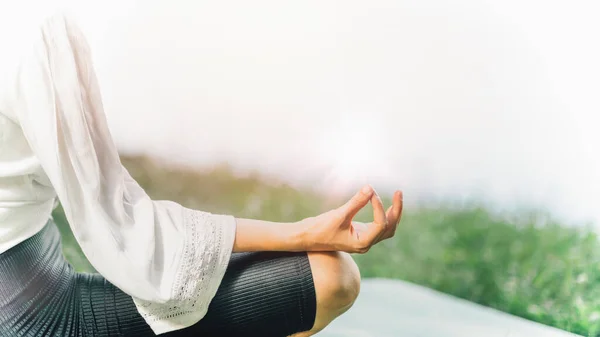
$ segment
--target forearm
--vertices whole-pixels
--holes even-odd
[[[310,242],[307,237],[308,224],[304,221],[293,223],[280,223],[258,220],[236,218],[236,235],[233,250],[235,252],[270,251],[308,251]]]

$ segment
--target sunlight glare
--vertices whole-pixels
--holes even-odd
[[[337,192],[345,192],[360,185],[368,183],[372,184],[378,181],[385,181],[389,176],[389,164],[385,153],[391,149],[386,149],[384,140],[387,135],[383,134],[384,126],[376,117],[365,114],[356,114],[354,115],[347,115],[342,119],[323,136],[320,145],[320,155],[327,168],[327,173],[323,180],[328,189],[332,188]]]

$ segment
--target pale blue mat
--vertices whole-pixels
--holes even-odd
[[[478,337],[573,337],[577,335],[529,321],[425,288],[401,281],[377,279],[363,280],[361,294],[353,308],[316,336],[323,337]]]

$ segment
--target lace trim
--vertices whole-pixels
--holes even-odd
[[[225,272],[226,266],[229,260],[231,252],[230,247],[224,247],[233,240],[230,228],[226,228],[227,221],[234,221],[232,217],[227,216],[215,215],[209,213],[184,209],[184,219],[186,231],[185,241],[180,263],[173,287],[172,299],[166,303],[161,304],[143,301],[135,301],[139,312],[152,328],[152,322],[169,321],[164,323],[173,328],[168,330],[173,330],[191,325],[200,320],[206,313],[211,300],[214,296]],[[186,316],[185,322],[180,320]]]

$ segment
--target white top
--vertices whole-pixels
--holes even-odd
[[[187,327],[199,321],[204,315],[222,279],[230,257],[235,236],[235,221],[233,217],[191,210],[171,201],[152,201],[122,165],[107,126],[100,93],[86,40],[77,25],[67,15],[36,9],[24,8],[26,15],[21,16],[4,8],[0,10],[0,68],[0,254],[38,232],[47,223],[58,196],[74,234],[91,264],[109,281],[132,297],[139,311],[157,335]]]

